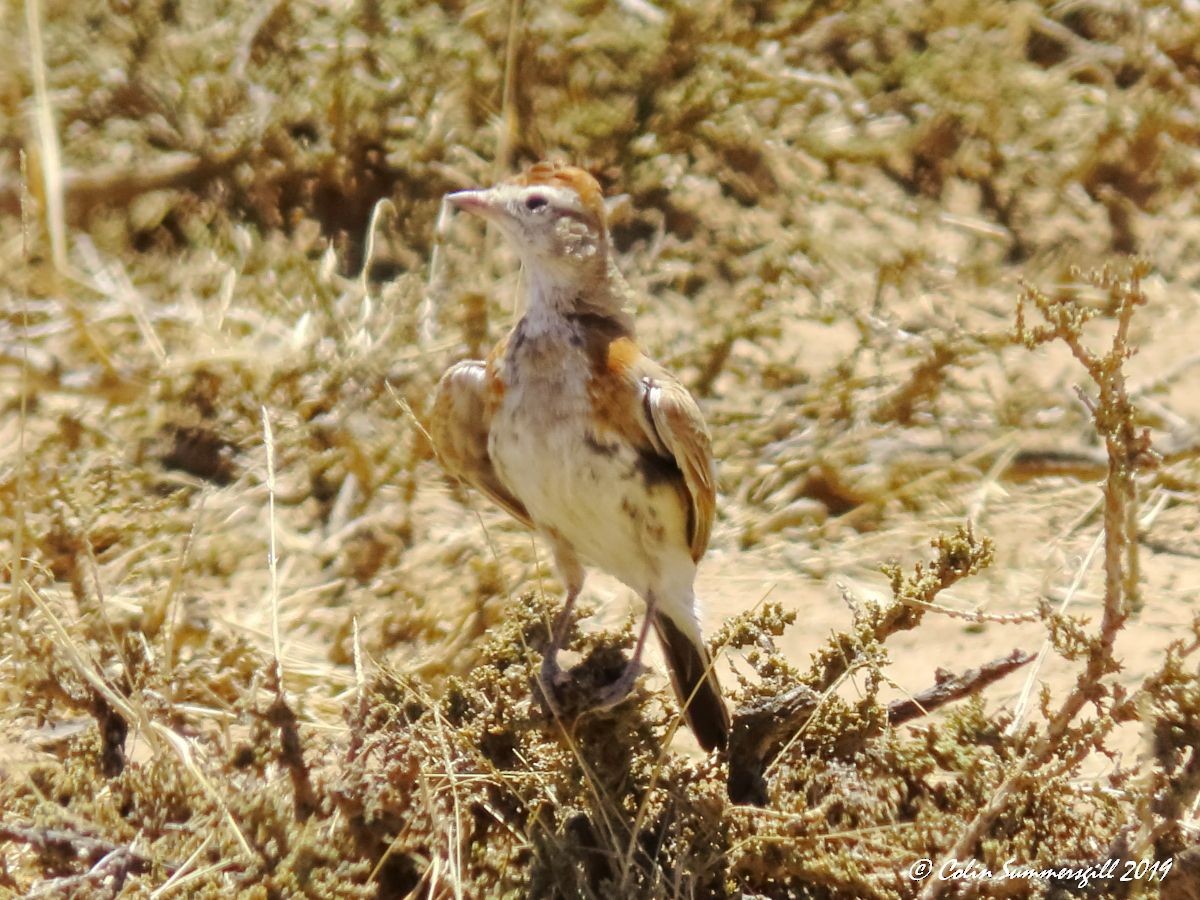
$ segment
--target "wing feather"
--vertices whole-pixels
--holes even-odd
[[[444,374],[437,387],[429,430],[435,452],[443,467],[449,475],[475,488],[526,526],[533,527],[529,514],[522,503],[501,482],[492,464],[488,449],[488,440],[494,405],[489,395],[490,375],[486,362],[476,360],[466,360],[455,364]]]
[[[660,454],[673,459],[682,474],[692,507],[690,545],[692,557],[697,563],[708,546],[715,509],[716,487],[715,467],[709,433],[698,405],[685,387],[664,371],[641,375],[642,405],[646,414],[643,421],[647,436]]]

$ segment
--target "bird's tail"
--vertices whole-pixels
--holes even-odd
[[[653,622],[661,643],[673,687],[683,708],[685,717],[702,748],[707,752],[717,747],[725,748],[730,730],[730,718],[723,699],[719,683],[698,628],[686,628],[660,610],[655,610]]]

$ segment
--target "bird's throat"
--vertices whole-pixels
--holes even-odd
[[[626,307],[630,305],[629,288],[610,259],[607,264],[588,271],[572,270],[567,271],[525,266],[525,274],[527,287],[525,317],[532,332],[558,330],[567,318],[590,315],[613,319],[632,330],[632,319]]]

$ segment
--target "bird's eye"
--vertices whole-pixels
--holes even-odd
[[[546,206],[548,202],[544,196],[538,195],[532,195],[525,202],[526,208],[530,211],[535,211]]]

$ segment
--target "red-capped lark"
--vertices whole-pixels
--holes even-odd
[[[631,292],[612,259],[602,191],[593,177],[577,168],[542,163],[489,189],[448,194],[449,204],[493,222],[514,246],[524,267],[526,312],[485,361],[461,361],[449,369],[439,383],[430,428],[437,456],[449,474],[471,485],[546,539],[568,594],[540,670],[542,688],[553,707],[555,687],[563,678],[556,657],[569,629],[588,564],[608,572],[642,596],[647,610],[631,662],[598,701],[605,706],[628,694],[641,670],[640,659],[651,623],[660,638],[673,685],[700,745],[706,750],[725,746],[731,722],[702,637],[693,589],[697,566],[708,544],[715,506],[715,471],[709,434],[696,402],[680,382],[638,349],[629,313]]]

